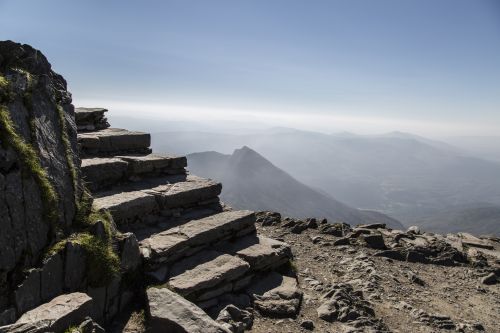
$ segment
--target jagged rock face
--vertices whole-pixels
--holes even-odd
[[[42,251],[55,240],[57,232],[62,233],[72,225],[76,211],[76,201],[80,196],[80,180],[78,168],[80,163],[77,152],[76,126],[74,122],[74,111],[71,96],[66,87],[66,82],[63,77],[51,70],[51,66],[43,54],[29,46],[7,41],[0,41],[0,231],[0,296],[0,309],[7,303],[9,284],[18,282],[22,270],[39,262]]]

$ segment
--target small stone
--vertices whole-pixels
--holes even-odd
[[[301,322],[300,326],[305,329],[312,331],[314,328],[314,323],[310,320],[305,320]]]
[[[376,249],[384,249],[386,248],[383,237],[381,234],[370,234],[366,235],[363,235],[362,238],[367,245],[368,247]]]
[[[490,274],[482,278],[481,281],[483,284],[490,285],[496,284],[498,281],[498,279],[495,273],[490,273]]]
[[[407,229],[407,233],[416,234],[416,235],[421,234],[421,231],[419,227],[417,226],[412,226]]]
[[[342,237],[344,238],[340,238],[334,241],[333,245],[336,246],[350,245],[350,239],[347,237]]]

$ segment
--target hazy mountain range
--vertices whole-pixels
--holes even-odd
[[[326,134],[283,128],[275,128],[265,130],[235,134],[195,131],[174,131],[153,134],[154,150],[160,152],[171,152],[181,154],[206,151],[216,151],[227,154],[245,145],[250,147],[298,181],[351,207],[379,211],[397,219],[407,225],[415,224],[465,205],[488,206],[500,205],[500,163],[471,156],[467,151],[445,143],[405,133],[395,132],[382,135],[358,135],[350,133]],[[500,234],[500,216],[494,217],[485,232]],[[450,222],[449,231],[457,231]]]
[[[188,155],[188,167],[191,172],[198,175],[215,179],[223,183],[222,199],[235,208],[242,209],[265,210],[278,211],[286,216],[297,217],[325,217],[332,221],[342,221],[354,224],[377,222],[385,223],[391,227],[400,229],[404,227],[396,220],[377,212],[361,211],[350,207],[338,201],[326,194],[321,193],[301,183],[251,149],[246,146],[234,151],[232,155],[227,155],[212,151],[192,154]]]

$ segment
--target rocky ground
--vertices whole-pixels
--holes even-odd
[[[291,245],[294,256],[293,265],[296,271],[299,289],[304,293],[298,317],[278,320],[256,314],[251,332],[298,332],[312,330],[320,332],[438,332],[460,331],[465,332],[483,331],[488,332],[500,332],[500,285],[495,282],[499,264],[498,249],[500,244],[498,239],[478,240],[466,234],[462,244],[468,256],[451,246],[443,249],[439,264],[433,263],[432,251],[412,262],[388,258],[380,255],[398,257],[397,253],[423,253],[442,241],[441,237],[422,233],[417,229],[406,233],[380,228],[374,225],[352,230],[344,224],[344,232],[340,231],[342,225],[323,225],[318,221],[279,220],[276,216],[265,214],[259,219],[265,223],[258,223],[258,232],[268,237],[283,241]],[[447,236],[441,245],[451,243]],[[447,261],[442,257],[455,258]],[[476,242],[475,246],[465,244]],[[449,237],[456,240],[457,236]]]

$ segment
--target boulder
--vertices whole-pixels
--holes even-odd
[[[296,279],[288,276],[283,276],[276,272],[271,272],[263,276],[254,279],[255,282],[247,288],[247,292],[253,300],[254,306],[261,314],[271,317],[295,317],[298,313],[302,299],[302,292],[298,289],[298,285]]]
[[[32,333],[53,332],[62,332],[71,326],[78,325],[87,317],[91,315],[92,311],[92,300],[87,294],[81,293],[72,293],[70,294],[60,295],[49,302],[41,305],[36,308],[25,313],[14,324],[0,328],[1,332],[17,333],[26,332]]]
[[[368,247],[375,249],[384,249],[386,248],[383,236],[380,234],[369,234],[365,235],[362,235],[361,239],[365,242]]]
[[[252,313],[248,311],[240,309],[234,305],[230,304],[225,307],[219,314],[216,320],[229,329],[234,333],[242,333],[246,330],[250,330],[253,324],[254,317]]]
[[[149,332],[154,333],[162,333],[166,332],[175,333],[230,333],[231,331],[223,327],[207,315],[203,310],[174,292],[166,288],[149,288],[146,293],[147,295],[148,309],[150,318],[149,323]]]

